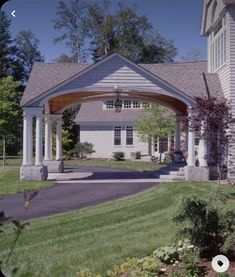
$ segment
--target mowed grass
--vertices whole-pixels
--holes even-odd
[[[25,190],[31,190],[49,186],[52,185],[52,181],[20,181],[20,172],[19,167],[9,167],[5,166],[7,167],[0,167],[0,195],[6,195],[19,192],[23,192]]]
[[[75,160],[69,160],[65,161],[65,165],[69,166],[94,167],[99,167],[114,168],[127,169],[131,169],[143,171],[153,171],[158,169],[164,165],[155,165],[151,162],[137,161],[131,161],[129,160],[121,161],[98,159],[87,159],[81,160],[77,159]]]
[[[59,215],[32,221],[28,229],[25,230],[20,238],[10,264],[10,267],[19,266],[21,271],[28,270],[32,271],[32,276],[48,276],[52,277],[67,276],[76,276],[76,272],[82,267],[87,267],[97,273],[103,273],[112,268],[116,264],[120,264],[127,256],[136,257],[141,257],[152,252],[157,246],[161,246],[169,244],[175,236],[178,227],[173,223],[172,218],[176,213],[183,197],[191,194],[200,196],[206,199],[213,194],[217,184],[213,183],[186,182],[184,183],[172,183],[160,185],[141,193],[94,207],[88,208]],[[9,225],[7,231],[6,235],[1,234],[0,239],[0,261],[8,252],[14,236]],[[229,195],[230,199],[228,203],[229,208],[235,209],[234,189],[230,188],[222,188],[223,192]]]

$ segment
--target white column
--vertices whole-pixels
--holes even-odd
[[[167,148],[168,148],[168,152],[170,152],[171,148],[171,136],[169,133],[167,143],[168,143]]]
[[[35,112],[36,118],[36,132],[35,149],[35,165],[38,166],[42,165],[42,108],[40,108]]]
[[[28,137],[29,135],[28,140],[29,157],[29,161],[28,161],[30,165],[33,165],[33,115],[31,115],[29,119],[29,124]]]
[[[52,125],[51,118],[49,114],[46,114],[45,117],[45,158],[43,159],[48,160],[52,160]]]
[[[158,136],[157,139],[157,152],[160,153],[160,140]]]
[[[207,146],[206,142],[202,137],[199,142],[198,153],[199,166],[202,167],[207,167]],[[201,135],[203,133],[203,129],[204,123],[202,123],[201,131]]]
[[[58,120],[57,119],[56,134],[56,160],[62,160],[62,119]]]
[[[195,136],[194,129],[193,131],[190,127],[190,123],[189,121],[188,136],[188,156],[187,165],[190,166],[195,166]],[[189,109],[188,111],[188,115],[189,117],[192,116],[192,109]]]
[[[175,151],[178,152],[180,151],[180,121],[178,117],[179,116],[176,116],[176,120],[175,135]]]
[[[23,113],[24,118],[23,119],[23,166],[33,165],[32,164],[32,114],[30,110],[26,108]]]

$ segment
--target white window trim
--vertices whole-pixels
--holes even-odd
[[[129,125],[125,126],[125,144],[128,148],[130,145],[130,147],[134,146],[134,130],[133,126]],[[127,144],[127,130],[128,128],[132,128],[132,144]]]
[[[114,125],[113,128],[113,146],[116,147],[122,147],[122,140],[123,142],[122,135],[122,126],[120,125]],[[121,141],[120,145],[115,145],[115,129],[116,127],[120,128],[120,143]]]
[[[214,31],[212,32],[210,42],[210,49],[211,53],[210,54],[211,72],[215,73],[227,64],[227,53],[226,49],[227,43],[226,25],[225,18],[222,18],[222,26],[220,30],[214,35]]]

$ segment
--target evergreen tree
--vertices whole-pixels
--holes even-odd
[[[1,63],[0,70],[0,78],[8,76],[13,76],[15,80],[21,80],[22,78],[22,67],[15,55],[16,49],[11,38],[11,35],[9,29],[10,25],[10,21],[6,15],[3,11],[0,11],[0,65]]]

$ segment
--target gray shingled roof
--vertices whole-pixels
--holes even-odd
[[[88,64],[64,63],[48,63],[36,62],[33,66],[30,76],[21,101],[21,106],[25,104],[36,97],[42,94],[75,75],[83,70],[89,66]]]
[[[157,64],[140,64],[140,66],[167,82],[184,93],[192,97],[199,95],[207,95],[205,84],[202,73],[207,72],[207,64],[206,60],[201,62],[187,62],[179,63]],[[29,101],[42,94],[63,82],[71,78],[78,73],[90,66],[89,64],[56,63],[55,64],[47,63],[35,63],[32,70],[29,80],[21,100],[21,106],[29,102]],[[206,74],[209,88],[211,95],[219,96],[223,95],[220,82],[217,74]]]
[[[147,113],[140,109],[122,109],[120,113],[115,113],[114,109],[110,110],[103,110],[103,101],[92,101],[90,102],[81,104],[81,107],[74,121],[81,124],[82,123],[103,122],[134,122],[137,118],[139,116],[142,114],[147,114]]]
[[[197,96],[207,96],[205,84],[203,77],[203,73],[205,73],[209,89],[211,95],[216,96],[223,96],[221,85],[217,74],[211,74],[207,73],[207,61],[197,61],[195,62],[180,62],[176,63],[154,64],[141,64],[141,66],[167,82],[186,94],[192,97]]]

